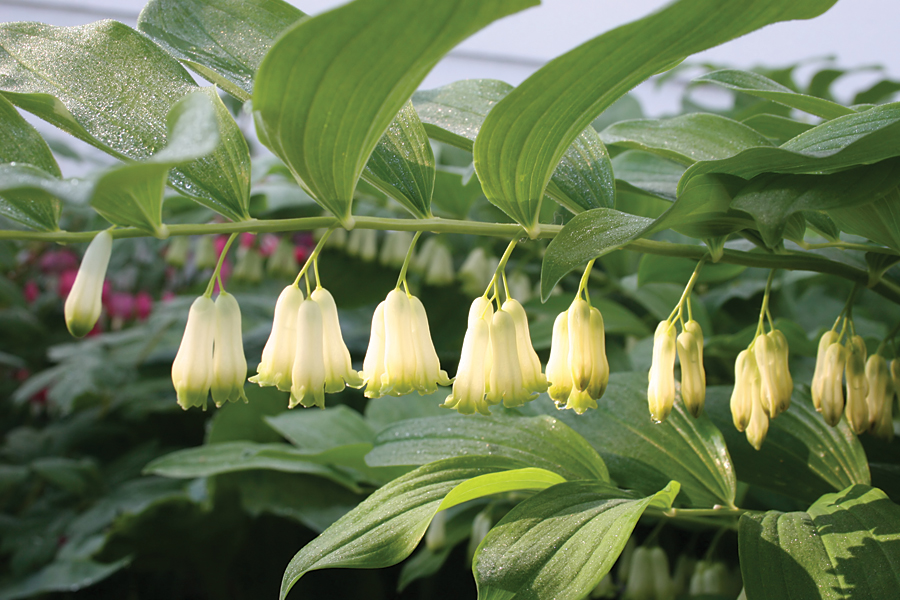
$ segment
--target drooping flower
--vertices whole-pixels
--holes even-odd
[[[213,354],[213,376],[211,386],[212,397],[218,408],[228,401],[234,402],[240,399],[247,403],[244,387],[247,371],[247,364],[243,349],[240,307],[232,294],[221,292],[215,302],[216,319]]]
[[[676,337],[677,347],[677,352],[681,366],[681,395],[685,406],[695,418],[702,412],[705,401],[706,381],[703,363],[703,335],[702,330],[698,322],[694,320],[688,320],[684,325],[682,332]]]
[[[458,370],[452,389],[442,406],[456,410],[462,414],[473,414],[476,410],[483,415],[491,415],[489,406],[485,399],[490,360],[491,334],[488,320],[492,318],[492,309],[488,298],[478,297],[472,304],[469,312],[468,325],[464,339]]]
[[[572,378],[568,363],[568,311],[564,311],[558,315],[554,322],[551,343],[551,350],[546,369],[546,375],[549,385],[548,393],[558,406],[567,401],[572,389]]]
[[[420,300],[413,295],[409,299],[413,314],[413,335],[416,351],[416,377],[419,394],[429,394],[437,391],[438,386],[449,386],[451,381],[446,372],[440,368],[440,363],[432,340],[426,311]]]
[[[769,418],[774,418],[789,407],[793,385],[788,366],[788,350],[786,338],[779,330],[773,330],[767,334],[759,335],[754,342],[756,361],[760,373],[762,389],[762,400],[763,406]]]
[[[540,360],[532,345],[527,316],[523,307],[518,301],[509,297],[503,304],[501,308],[511,316],[515,326],[516,342],[516,349],[525,388],[531,392],[541,393],[547,390],[548,386],[546,376],[542,373]]]
[[[358,372],[353,369],[349,352],[343,340],[336,305],[332,296],[326,289],[319,287],[310,295],[310,299],[320,307],[323,327],[323,336],[324,364],[326,372],[325,392],[334,393],[342,391],[346,385],[356,388],[362,387],[363,381]]]
[[[568,310],[558,316],[554,324],[550,355],[546,372],[550,396],[560,409],[573,409],[580,415],[590,408],[597,408],[597,401],[605,391],[609,376],[609,368],[605,350],[605,332],[602,316],[598,309],[589,305],[584,299],[577,297]]]
[[[85,253],[71,290],[66,299],[64,311],[67,328],[74,337],[83,337],[94,328],[102,309],[102,300],[103,286],[112,246],[112,236],[107,229],[97,234],[89,245]]]
[[[410,232],[404,231],[389,231],[387,233],[379,255],[379,263],[385,267],[396,268],[400,268],[404,263],[408,248],[412,244],[414,235]]]
[[[194,406],[199,406],[206,410],[208,396],[213,377],[213,350],[216,326],[216,308],[211,298],[202,295],[194,301],[190,309],[184,334],[172,367],[172,381],[177,394],[178,403],[186,410]]]
[[[511,296],[522,303],[526,303],[534,296],[532,283],[527,274],[520,270],[516,270],[508,276],[508,284]]]
[[[750,386],[750,392],[749,396],[751,404],[751,413],[749,422],[746,429],[746,436],[751,445],[757,450],[760,449],[767,435],[769,423],[769,418],[762,403],[762,390],[761,379],[758,367],[754,364],[751,369]]]
[[[318,303],[311,299],[301,301],[298,311],[295,357],[292,368],[289,409],[301,404],[305,407],[317,406],[324,409],[324,395],[326,384],[326,373],[324,343],[324,331],[322,311]]]
[[[374,260],[378,254],[377,237],[377,231],[372,229],[354,229],[348,234],[345,249],[346,253],[351,256],[355,256],[366,262],[370,262]]]
[[[821,395],[820,400],[821,405],[819,410],[828,424],[835,427],[842,417],[844,410],[844,396],[842,382],[848,353],[846,348],[838,342],[834,342],[827,347],[823,361],[823,369],[820,384]]]
[[[516,329],[515,323],[511,314],[502,308],[494,313],[491,322],[490,331],[492,354],[492,363],[490,372],[489,387],[486,394],[486,400],[488,404],[495,405],[502,402],[506,407],[514,407],[521,406],[536,397],[538,392],[530,390],[526,388],[517,348]]]
[[[271,277],[279,278],[284,277],[293,277],[298,271],[300,266],[297,259],[295,248],[289,238],[285,237],[278,240],[268,257],[266,268],[267,274]]]
[[[676,331],[674,323],[662,320],[655,331],[651,366],[648,376],[648,400],[651,416],[654,421],[659,423],[664,421],[668,416],[674,403],[675,395],[674,365],[676,353]]]
[[[215,246],[215,242],[212,235],[202,235],[197,241],[194,256],[194,263],[197,269],[203,269],[215,267],[218,257]]]
[[[865,343],[862,337],[858,335],[853,335],[848,342],[848,354],[845,366],[846,392],[846,414],[848,423],[855,433],[860,434],[867,430],[869,426],[869,419],[868,408],[866,399],[868,394],[868,384],[865,372],[867,353]]]
[[[468,255],[460,267],[457,275],[462,284],[462,291],[467,294],[472,295],[481,294],[489,283],[493,276],[496,265],[492,266],[490,261],[484,248],[480,247],[476,247]]]
[[[752,381],[756,374],[757,369],[755,357],[752,350],[748,349],[740,352],[735,360],[735,383],[732,394],[730,404],[734,425],[737,430],[743,432],[749,424],[752,415],[753,401],[751,397],[752,387]]]
[[[438,286],[447,285],[453,282],[455,277],[452,255],[446,245],[439,243],[435,243],[429,260],[424,269],[424,280],[426,284]]]
[[[289,285],[281,292],[276,303],[271,333],[263,350],[260,364],[257,369],[258,373],[249,380],[263,387],[270,386],[275,386],[282,391],[291,391],[292,373],[297,345],[297,334],[298,312],[300,305],[304,300],[302,291],[296,285]]]
[[[865,370],[868,386],[868,394],[866,398],[869,416],[869,431],[874,435],[889,441],[894,437],[892,416],[894,388],[889,367],[885,359],[880,354],[874,354],[867,359]]]
[[[822,410],[821,402],[824,389],[825,358],[826,352],[831,345],[839,341],[839,335],[836,331],[830,330],[824,333],[819,340],[814,373],[811,384],[811,394],[814,406],[818,412]]]

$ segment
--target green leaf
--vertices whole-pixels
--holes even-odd
[[[547,299],[558,281],[570,271],[592,259],[611,252],[644,235],[653,224],[654,220],[629,214],[606,208],[597,208],[574,216],[550,242],[543,258],[541,274],[541,295],[543,300]]]
[[[456,44],[493,21],[534,4],[534,0],[456,0],[448,2],[412,0],[375,0],[354,2],[293,25],[274,44],[259,67],[254,88],[253,107],[259,139],[286,163],[312,196],[348,227],[352,227],[351,206],[354,190],[368,160],[383,133],[434,64]]]
[[[110,563],[102,563],[86,559],[54,562],[31,574],[22,580],[7,583],[0,592],[0,600],[17,600],[51,592],[74,592],[99,582],[125,567],[132,561],[129,556]]]
[[[761,146],[770,148],[771,144],[767,138],[742,123],[718,115],[706,113],[693,113],[668,119],[650,119],[627,121],[614,124],[601,132],[601,138],[605,144],[649,152],[685,165],[691,165],[702,160],[716,160],[731,157],[747,149]]]
[[[374,431],[358,412],[342,405],[318,411],[287,411],[264,419],[268,424],[291,442],[294,446],[309,452],[320,452],[344,445],[358,443],[373,443],[375,436]]]
[[[843,231],[861,236],[900,252],[900,192],[895,189],[878,200],[851,208],[840,208],[829,210],[828,214],[838,227]]]
[[[150,0],[141,12],[137,24],[137,29],[152,38],[177,59],[209,81],[243,101],[250,100],[253,89],[253,77],[263,58],[285,27],[309,17],[297,8],[280,0]]]
[[[647,494],[659,489],[673,478],[681,483],[681,497],[687,505],[695,507],[711,507],[717,504],[733,506],[736,486],[734,468],[722,434],[706,414],[694,419],[686,410],[678,397],[672,412],[664,423],[658,424],[651,420],[647,403],[647,376],[639,373],[613,373],[605,394],[598,403],[599,407],[580,416],[570,411],[559,411],[545,396],[525,407],[533,412],[551,413],[586,439],[601,456],[609,469],[610,475],[618,485]]]
[[[77,182],[64,181],[38,168],[25,164],[0,164],[0,215],[8,218],[34,229],[57,232],[62,206],[59,199],[73,199],[81,204],[87,200],[85,193],[90,191],[90,186],[84,186]]]
[[[39,168],[48,173],[57,177],[62,177],[59,167],[51,151],[46,142],[34,128],[22,117],[11,103],[4,97],[0,96],[0,125],[5,133],[0,139],[0,163],[25,163]]]
[[[476,552],[473,569],[478,587],[478,600],[506,600],[532,598],[546,598],[578,600],[585,597],[611,569],[632,533],[638,520],[647,508],[669,509],[679,491],[679,484],[673,480],[666,488],[647,498],[636,499],[628,493],[601,482],[574,482],[562,483],[537,494],[515,507],[488,533]]]
[[[889,500],[881,490],[864,485],[854,485],[840,492],[824,495],[805,512],[746,514],[740,519],[739,540],[740,564],[748,599],[759,600],[788,598],[797,599],[889,598],[895,596],[900,580],[900,507]]]
[[[374,431],[379,432],[391,425],[400,421],[416,418],[438,416],[447,416],[447,409],[440,407],[448,392],[444,389],[439,389],[435,393],[427,396],[409,395],[401,402],[392,397],[384,397],[369,400],[366,406],[365,413],[366,420],[371,426]]]
[[[439,509],[451,507],[444,500],[457,486],[483,476],[508,471],[507,477],[510,484],[504,489],[542,489],[544,482],[536,482],[533,473],[525,473],[521,488],[512,487],[518,475],[511,462],[502,458],[478,456],[449,459],[427,464],[383,486],[297,553],[289,563],[283,578],[280,597],[284,599],[292,587],[304,574],[312,570],[345,567],[378,568],[394,565],[409,556],[424,534],[430,522]],[[484,491],[489,494],[497,486],[487,486]],[[459,499],[471,499],[474,495],[465,494]],[[477,481],[467,485],[478,487]]]
[[[436,89],[415,92],[412,99],[429,135],[436,140],[470,151],[486,116],[493,106],[511,91],[514,87],[501,81],[486,79],[458,81]],[[562,157],[551,178],[546,194],[575,213],[594,208],[615,206],[615,191],[608,152],[594,129],[589,127],[580,133]]]
[[[185,449],[168,454],[151,462],[145,467],[144,472],[174,478],[187,478],[206,477],[226,473],[256,469],[266,469],[291,473],[302,473],[324,477],[342,485],[351,490],[358,492],[359,488],[354,481],[343,472],[329,466],[311,462],[309,453],[298,450],[287,444],[261,444],[250,442],[228,442]]]
[[[844,420],[835,428],[828,426],[816,411],[806,390],[795,389],[790,408],[777,418],[770,421],[768,433],[761,449],[757,451],[747,442],[745,434],[734,429],[730,408],[731,386],[712,386],[707,389],[706,411],[723,432],[739,480],[810,503],[824,493],[842,489],[853,484],[868,484],[870,479],[866,455],[860,443]]]
[[[180,64],[143,35],[116,21],[102,21],[84,26],[58,27],[33,23],[6,23],[0,27],[0,89],[7,100],[94,146],[122,160],[145,160],[158,152],[167,143],[166,116],[180,98],[200,89]],[[250,164],[246,140],[223,104],[216,100],[216,112],[221,142],[212,154],[171,171],[169,183],[187,196],[233,220],[248,219]],[[203,92],[215,96],[213,88]]]
[[[525,489],[541,490],[560,483],[564,483],[566,479],[559,474],[539,468],[524,468],[483,475],[464,482],[455,487],[444,499],[438,509],[440,511],[472,500],[490,495]]]
[[[374,466],[418,465],[441,459],[466,455],[501,457],[520,467],[538,467],[561,475],[567,479],[596,479],[608,481],[609,475],[603,461],[584,439],[558,420],[548,415],[530,418],[493,416],[489,418],[449,415],[444,417],[434,417],[402,421],[380,432],[375,440],[375,447],[366,458],[368,464]]]
[[[504,202],[515,208],[515,213],[532,236],[539,228],[536,220],[544,191],[558,162],[577,135],[606,108],[635,85],[690,55],[778,21],[816,17],[834,4],[834,0],[804,0],[787,4],[778,0],[761,0],[723,3],[717,0],[680,0],[645,18],[625,25],[604,34],[549,62],[499,102],[485,120],[474,146],[475,165],[488,199],[495,203]]]
[[[445,167],[436,171],[435,186],[433,204],[438,210],[442,211],[452,218],[465,219],[468,215],[475,201],[483,195],[479,180],[472,169],[468,173],[451,171]]]
[[[799,122],[784,116],[768,114],[763,113],[750,116],[742,121],[746,125],[754,129],[779,144],[784,142],[811,129],[814,125]]]
[[[707,173],[725,173],[748,179],[767,172],[804,174],[824,174],[833,173],[863,164],[871,164],[900,155],[900,103],[892,103],[825,122],[774,148],[753,148],[727,159],[696,163],[686,171],[679,184],[679,192],[695,177]]]
[[[693,81],[713,83],[729,89],[776,102],[824,119],[832,119],[856,113],[852,109],[825,99],[796,92],[758,73],[728,69],[711,72],[697,78]]]
[[[681,165],[652,153],[628,150],[619,154],[612,159],[613,169],[617,180],[624,181],[633,186],[642,190],[671,201],[676,199],[677,184],[686,169]]]
[[[826,211],[837,208],[843,211],[857,211],[858,205],[868,203],[878,199],[895,190],[900,182],[900,159],[894,158],[871,165],[865,165],[828,175],[805,175],[765,174],[756,177],[734,197],[731,207],[749,213],[754,219],[766,245],[773,248],[782,241],[789,217],[796,213],[804,211]]]
[[[689,259],[650,254],[644,254],[641,258],[637,273],[639,286],[651,283],[667,282],[682,284],[690,279],[697,265],[697,261]],[[704,265],[697,278],[695,283],[720,283],[730,281],[747,269],[743,266],[723,263]]]

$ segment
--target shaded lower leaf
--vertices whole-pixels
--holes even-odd
[[[843,419],[835,428],[828,426],[814,408],[807,389],[794,389],[790,408],[776,419],[771,420],[765,442],[758,452],[747,441],[745,435],[734,428],[730,408],[731,386],[712,386],[707,389],[706,410],[724,434],[739,480],[810,503],[825,493],[842,489],[854,484],[868,484],[870,480],[866,456],[860,442]]]
[[[343,405],[339,405],[318,411],[286,411],[274,416],[264,417],[265,421],[297,447],[308,452],[320,452],[348,444],[373,443],[376,434],[359,413]]]
[[[483,457],[462,457],[429,463],[385,485],[302,549],[293,557],[284,574],[280,597],[284,599],[292,587],[304,574],[312,570],[343,567],[378,568],[394,565],[408,556],[416,546],[439,508],[451,508],[442,500],[458,486],[474,478],[506,471],[517,466],[505,458]],[[535,489],[530,478],[520,489]],[[508,476],[514,481],[517,472],[511,470]]]
[[[763,113],[750,116],[742,121],[746,125],[756,130],[779,144],[784,142],[812,128],[811,124],[799,122],[784,116]]]
[[[804,599],[885,598],[895,597],[900,581],[900,507],[891,502],[881,490],[864,485],[854,485],[838,493],[826,494],[810,506],[807,512],[747,514],[740,519],[739,542],[742,575],[749,600]]]
[[[558,420],[545,415],[529,418],[493,416],[489,418],[458,415],[443,416],[402,421],[380,432],[375,440],[375,448],[366,458],[368,465],[376,466],[415,465],[452,457],[477,455],[503,458],[512,461],[518,467],[537,467],[554,472],[568,479],[596,479],[608,481],[609,475],[603,461],[584,439]]]
[[[842,231],[861,236],[900,252],[900,192],[895,189],[878,200],[851,208],[840,208],[829,210],[828,214]]]
[[[111,563],[101,563],[86,559],[53,562],[22,580],[10,583],[0,590],[0,600],[15,600],[52,592],[73,592],[92,585],[106,578],[125,567],[131,562],[131,557],[126,557]]]
[[[722,434],[705,413],[695,419],[686,411],[678,397],[672,412],[664,423],[656,424],[650,418],[647,402],[647,375],[635,373],[613,373],[605,394],[598,402],[599,408],[579,416],[569,411],[558,411],[547,397],[542,397],[524,408],[523,412],[538,411],[554,415],[584,437],[598,452],[608,467],[612,478],[620,486],[649,494],[673,479],[681,483],[681,498],[687,506],[711,507],[717,504],[733,506],[736,486],[734,469]]]
[[[549,598],[578,600],[585,597],[611,569],[629,538],[639,518],[648,507],[667,509],[671,507],[679,491],[679,484],[673,481],[663,490],[647,498],[637,498],[630,493],[600,482],[567,482],[552,487],[526,500],[512,510],[488,533],[476,552],[473,569],[478,587],[479,600],[500,600]]]

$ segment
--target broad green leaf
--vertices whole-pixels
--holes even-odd
[[[812,128],[814,125],[799,122],[784,116],[768,114],[757,114],[742,120],[744,124],[754,129],[777,143],[783,143]]]
[[[489,418],[450,415],[443,417],[434,417],[402,421],[380,432],[375,440],[375,448],[365,459],[370,466],[418,465],[449,457],[482,455],[502,458],[512,461],[519,467],[538,467],[561,475],[567,479],[596,479],[608,481],[609,475],[605,465],[597,453],[584,439],[558,420],[548,416],[528,418],[494,416]]]
[[[651,153],[632,150],[628,150],[612,158],[613,171],[617,180],[624,181],[633,186],[642,190],[672,201],[676,199],[677,184],[685,169],[682,165]]]
[[[616,123],[603,130],[600,135],[604,144],[649,152],[684,165],[691,165],[699,161],[724,159],[735,155],[747,149],[757,147],[771,147],[771,141],[753,129],[739,122],[718,115],[706,113],[694,113],[667,119],[645,119]]]
[[[53,592],[73,592],[100,582],[128,565],[132,558],[129,556],[110,563],[102,563],[87,559],[82,559],[67,561],[56,561],[18,581],[6,582],[0,593],[0,600],[16,600]]]
[[[900,252],[900,192],[895,189],[881,198],[872,202],[850,208],[838,208],[830,210],[828,214],[842,231],[861,236]]]
[[[160,237],[164,237],[168,234],[161,220],[162,201],[167,174],[174,166],[186,164],[212,152],[218,143],[218,130],[214,105],[218,98],[211,100],[204,92],[195,92],[185,96],[175,104],[169,114],[169,130],[166,147],[145,160],[111,167],[82,180],[75,179],[61,180],[35,168],[25,165],[0,165],[0,191],[11,198],[34,202],[33,212],[46,205],[39,202],[42,198],[52,197],[75,203],[89,202],[102,216],[112,223],[121,226],[132,226]]]
[[[186,3],[179,0],[153,0],[143,9],[137,27],[152,37],[190,68],[244,102],[251,98],[256,70],[279,35],[290,26],[309,17],[296,8],[280,0],[192,0]],[[406,103],[377,145],[363,174],[364,179],[398,201],[416,216],[422,218],[430,216],[430,203],[434,174],[434,161],[426,135],[412,107]]]
[[[541,294],[543,301],[548,298],[553,288],[560,279],[576,267],[619,248],[645,234],[653,224],[655,220],[624,213],[613,209],[598,208],[575,215],[552,240],[548,246],[542,262],[541,279]]]
[[[0,96],[0,127],[5,132],[0,138],[0,163],[24,163],[35,167],[55,177],[61,177],[60,170],[46,142],[40,135],[18,112],[4,97]],[[61,207],[57,198],[34,192],[25,194],[12,192],[0,196],[0,214],[34,229],[49,231],[57,231]]]
[[[556,166],[576,136],[604,110],[635,85],[691,55],[777,21],[814,18],[834,4],[834,0],[803,0],[787,3],[776,0],[760,0],[724,3],[717,0],[680,0],[651,15],[608,32],[552,60],[500,101],[485,120],[474,146],[475,165],[488,199],[495,203],[504,203],[532,236],[539,230],[537,220],[544,191]]]
[[[298,448],[310,452],[322,452],[345,444],[364,443],[373,443],[376,434],[359,413],[343,405],[339,405],[325,410],[315,411],[287,411],[275,416],[263,417],[266,422]]]
[[[285,27],[309,17],[297,8],[280,0],[150,0],[142,10],[137,23],[137,29],[152,38],[171,54],[200,75],[242,101],[250,100],[253,89],[253,77],[263,58]]]
[[[412,99],[429,135],[435,139],[470,151],[486,116],[493,106],[512,90],[512,86],[501,81],[488,79],[458,81],[436,89],[415,92]],[[615,191],[608,152],[594,129],[590,126],[580,133],[564,154],[553,174],[546,190],[546,194],[575,213],[594,208],[615,206]]]
[[[472,500],[490,495],[519,490],[528,489],[541,490],[566,481],[564,477],[556,473],[539,468],[523,468],[509,471],[483,475],[466,481],[455,487],[444,499],[438,509],[440,511],[463,503]]]
[[[361,568],[380,568],[396,564],[411,554],[439,508],[451,508],[444,500],[457,486],[484,476],[509,471],[508,476],[512,482],[516,477],[515,465],[507,460],[495,457],[479,456],[456,458],[430,463],[386,484],[302,549],[291,559],[283,578],[280,597],[284,599],[295,583],[307,572],[324,568],[356,567]],[[543,489],[545,482],[535,482],[533,474],[526,473],[520,489]],[[493,493],[494,486],[484,488],[487,494]],[[467,494],[459,498],[467,500],[475,496]],[[468,486],[478,486],[477,480]]]
[[[256,469],[267,469],[291,473],[302,473],[324,477],[342,485],[353,491],[359,491],[358,487],[352,479],[342,472],[327,465],[311,462],[309,453],[298,450],[287,444],[260,444],[252,442],[229,442],[217,444],[211,444],[177,451],[154,460],[145,467],[144,472],[174,478],[187,478],[206,477],[226,473]]]
[[[796,92],[758,73],[728,69],[711,72],[695,79],[694,82],[703,82],[714,83],[729,89],[776,102],[824,119],[831,119],[855,113],[855,110],[825,99]]]
[[[859,206],[876,200],[895,190],[900,182],[900,159],[894,158],[871,165],[865,165],[828,175],[765,174],[756,177],[734,197],[731,207],[751,214],[763,239],[767,246],[774,247],[783,239],[789,217],[797,212],[839,209],[853,213]]]
[[[570,411],[558,411],[546,397],[525,406],[532,412],[551,413],[586,439],[604,460],[614,481],[621,486],[648,495],[673,479],[681,484],[681,498],[685,504],[694,507],[711,507],[717,504],[733,506],[736,486],[734,468],[722,434],[706,414],[694,419],[684,408],[678,396],[672,412],[664,423],[658,424],[651,420],[647,403],[647,376],[639,373],[613,373],[605,394],[598,402],[599,408],[579,416]]]
[[[443,55],[462,40],[497,19],[535,4],[534,0],[443,0],[359,0],[293,25],[274,44],[262,62],[256,76],[252,105],[260,140],[286,163],[312,196],[347,226],[352,228],[351,205],[357,182],[383,133],[422,80]]]
[[[478,588],[478,600],[505,600],[533,598],[552,598],[560,600],[579,600],[586,597],[614,565],[644,511],[650,507],[666,510],[671,507],[679,491],[679,484],[673,480],[666,488],[647,498],[636,498],[631,494],[600,482],[567,482],[552,487],[524,501],[512,510],[488,533],[476,552],[473,568]]]
[[[58,27],[34,23],[8,23],[0,26],[0,89],[7,100],[105,152],[126,161],[145,160],[158,152],[167,143],[166,116],[180,98],[200,89],[180,64],[143,35],[116,21],[102,21],[84,26]],[[250,164],[246,140],[223,104],[216,100],[216,112],[221,142],[213,153],[170,172],[169,183],[187,196],[233,220],[248,219]],[[204,92],[215,96],[214,89]]]
[[[476,200],[483,195],[479,181],[472,170],[467,173],[461,172],[454,172],[443,168],[436,171],[433,205],[438,211],[442,211],[452,218],[465,219]]]
[[[679,192],[694,177],[708,173],[725,173],[748,179],[767,172],[804,174],[824,174],[833,173],[863,164],[871,164],[900,155],[900,103],[893,103],[827,121],[774,148],[753,148],[727,159],[695,163],[686,171],[679,184]]]
[[[790,408],[777,418],[770,421],[768,433],[761,449],[757,451],[747,442],[745,434],[734,429],[730,408],[731,386],[712,386],[707,389],[706,411],[723,432],[739,480],[810,503],[824,493],[843,489],[854,484],[868,484],[870,479],[866,456],[862,446],[845,421],[841,421],[836,428],[829,427],[816,411],[806,390],[795,389]]]
[[[79,181],[61,180],[41,169],[25,164],[0,164],[0,215],[8,218],[34,229],[49,231],[58,231],[58,222],[62,207],[60,199],[82,203],[86,202],[92,186]]]
[[[385,397],[368,400],[365,410],[365,418],[375,432],[379,432],[391,425],[400,421],[416,418],[442,416],[447,416],[447,409],[440,407],[448,392],[444,389],[439,389],[436,393],[426,396],[410,395],[404,398],[402,402],[398,402],[396,398],[390,397]]]
[[[650,254],[645,254],[641,257],[637,273],[639,287],[649,283],[669,282],[684,285],[691,277],[697,265],[697,261],[689,259]],[[730,281],[746,270],[746,266],[723,263],[709,263],[704,265],[697,278],[695,283],[720,283]]]
[[[776,511],[746,514],[740,519],[739,540],[740,562],[747,598],[753,600],[797,599],[889,598],[895,596],[900,580],[900,507],[891,502],[881,490],[864,485],[854,485],[840,492],[823,495],[805,512],[780,513]]]

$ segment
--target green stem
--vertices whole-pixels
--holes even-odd
[[[755,334],[754,339],[764,332],[764,320],[768,310],[769,300],[775,271],[774,269],[769,272],[763,298],[758,322],[758,326]]]
[[[689,320],[692,318],[692,313],[689,302],[690,295],[695,284],[699,276],[699,273],[708,257],[708,254],[701,258],[698,262],[684,290],[676,307],[675,307],[667,320],[670,322],[675,318],[681,317],[682,312],[682,308],[685,302],[688,301]]]
[[[884,339],[881,343],[877,349],[875,354],[881,354],[889,340],[892,340],[900,331],[900,323],[899,321],[890,332]]]
[[[586,302],[587,301],[589,305],[590,303],[589,297],[587,289],[587,284],[593,267],[596,259],[593,259],[588,262],[582,275],[577,293],[576,298],[584,293]]]
[[[509,244],[503,255],[501,257],[494,274],[483,295],[487,297],[490,291],[497,282],[500,275],[504,270],[507,263],[517,243],[517,239],[513,239]]]
[[[900,254],[896,251],[890,248],[872,245],[846,242],[830,242],[826,243],[798,243],[798,245],[805,250],[812,250],[834,248],[845,250],[854,250],[877,253],[881,254],[896,255]]]
[[[226,256],[234,240],[238,237],[239,233],[236,232],[231,234],[224,247],[220,255],[216,266],[204,294],[208,298],[212,296],[216,280],[220,280],[220,291],[224,292],[224,287],[221,283],[220,272]]]
[[[310,266],[316,263],[316,267],[315,271],[317,288],[321,287],[319,281],[316,261],[320,253],[328,239],[336,227],[330,227],[323,235],[306,261],[296,278],[293,285],[298,286],[301,279],[307,272]],[[309,288],[309,284],[307,280],[307,288]]]
[[[403,264],[399,275],[395,289],[400,289],[401,283],[405,284],[408,267],[411,261],[416,244],[422,233],[422,231],[417,231],[409,247]]]

